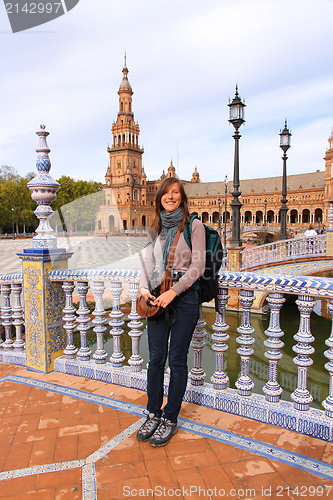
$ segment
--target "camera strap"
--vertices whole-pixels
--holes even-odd
[[[177,232],[174,239],[170,252],[168,261],[167,265],[167,269],[171,269],[173,264],[174,257],[176,248],[180,235],[180,229],[178,228]],[[148,275],[147,267],[146,266],[141,252],[140,250],[139,254],[142,266],[148,286],[149,292],[152,293],[151,281]]]

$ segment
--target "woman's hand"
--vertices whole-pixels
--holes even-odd
[[[155,301],[151,303],[155,306],[160,306],[164,308],[168,306],[177,295],[175,291],[172,289],[169,290],[163,293],[158,297],[155,300]]]
[[[150,299],[152,305],[155,305],[154,302],[156,299],[156,297],[151,294],[149,290],[143,287],[141,287],[140,290],[141,295],[143,296],[146,302],[147,302],[148,299]]]

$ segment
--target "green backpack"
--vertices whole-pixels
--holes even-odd
[[[204,224],[203,225],[205,229],[206,243],[206,258],[204,274],[191,286],[199,292],[200,302],[208,302],[215,298],[215,304],[216,306],[216,301],[218,289],[218,273],[222,264],[224,252],[220,237],[216,230]],[[198,219],[200,220],[197,215],[191,214],[185,224],[184,233],[185,240],[191,250],[192,250],[191,237],[193,220]]]

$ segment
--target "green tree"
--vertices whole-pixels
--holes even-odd
[[[25,177],[21,177],[13,167],[4,165],[0,169],[0,230],[10,233],[14,230],[17,233],[25,227],[27,232],[34,232],[38,225],[38,220],[34,214],[36,207],[36,203],[31,198],[31,193],[27,186],[28,182],[36,176],[35,172],[29,172]],[[56,200],[51,205],[54,211],[59,210],[59,215],[62,223],[64,226],[62,212],[64,212],[67,222],[77,229],[89,229],[94,222],[95,207],[98,202],[94,196],[88,196],[102,191],[104,187],[102,183],[92,181],[75,180],[68,176],[62,176],[58,181],[61,186],[58,191]],[[74,200],[81,199],[77,203],[73,204]],[[66,209],[61,210],[66,204]]]
[[[5,232],[12,232],[13,228],[16,233],[20,233],[20,224],[23,233],[23,225],[27,231],[33,231],[37,226],[37,219],[33,213],[35,204],[31,198],[30,192],[27,186],[28,179],[26,178],[19,177],[14,180],[8,180],[0,184],[0,224]]]
[[[63,176],[57,180],[61,186],[57,193],[57,198],[51,205],[54,211],[58,212],[60,223],[65,231],[70,230],[84,231],[89,230],[94,227],[96,207],[100,205],[104,195],[103,193],[104,185],[101,183],[90,180],[91,181],[75,180],[68,176]],[[53,219],[52,227],[59,222],[56,215]]]
[[[76,180],[68,176],[63,176],[56,180],[61,186],[58,191],[56,200],[51,204],[53,210],[57,210],[58,208],[63,206],[79,198],[95,193],[104,189],[104,185],[102,183],[91,180],[90,181]]]
[[[0,184],[4,184],[7,181],[15,181],[19,180],[20,177],[18,173],[13,167],[5,165],[0,166]]]

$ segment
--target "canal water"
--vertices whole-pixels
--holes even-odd
[[[324,351],[328,349],[324,341],[330,337],[331,321],[319,314],[327,315],[327,305],[325,301],[318,301],[314,311],[311,316],[311,331],[316,340],[312,344],[316,351],[311,356],[313,364],[308,371],[308,388],[314,399],[311,406],[315,408],[322,408],[321,403],[328,395],[329,385],[329,375],[323,364],[329,361],[324,355]],[[281,350],[283,357],[279,362],[278,381],[283,389],[281,399],[291,401],[290,394],[297,388],[297,367],[292,360],[296,355],[292,348],[296,343],[293,337],[297,332],[299,327],[299,313],[294,297],[288,297],[281,311],[280,327],[284,333],[282,340],[285,345]],[[268,362],[264,354],[267,349],[264,345],[266,338],[265,332],[269,324],[269,315],[251,314],[251,321],[255,331],[253,335],[255,339],[254,347],[255,352],[250,361],[250,375],[255,385],[253,392],[263,394],[262,389],[268,379]],[[230,338],[228,342],[228,349],[225,355],[225,370],[229,378],[229,386],[234,388],[241,371],[240,358],[236,351],[238,346],[236,339],[239,335],[237,329],[241,322],[241,313],[227,311],[226,321],[229,326],[228,334]],[[205,340],[207,345],[203,350],[202,363],[206,376],[205,382],[209,382],[215,370],[215,354],[212,349],[213,341],[211,337],[214,332],[211,327],[215,321],[215,311],[211,308],[204,308],[203,313],[204,320],[207,324],[205,328],[207,335]],[[124,333],[121,338],[121,348],[127,363],[131,353],[131,339],[128,335],[129,329],[124,324]],[[144,330],[140,343],[140,353],[144,360],[143,369],[148,362],[148,347],[146,330]],[[108,354],[108,360],[113,350],[113,343],[112,336],[104,334],[105,349]],[[88,343],[93,353],[96,348],[96,338],[92,328],[88,333]],[[193,365],[193,352],[190,347],[189,358],[189,371]],[[74,336],[76,348],[80,347],[78,331]]]

